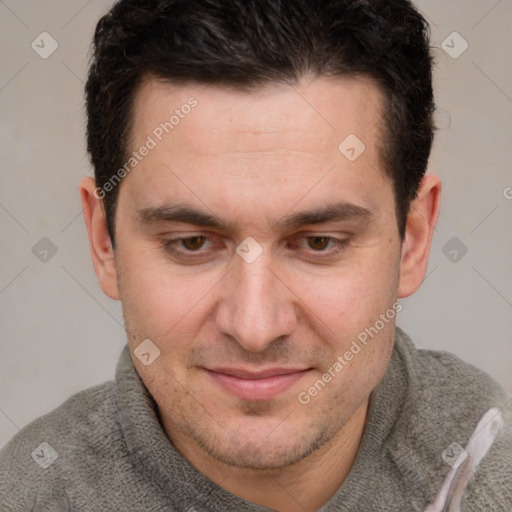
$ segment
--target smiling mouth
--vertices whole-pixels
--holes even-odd
[[[285,392],[304,377],[310,373],[311,368],[303,369],[291,369],[279,368],[269,369],[257,372],[253,372],[241,369],[227,369],[220,368],[216,369],[205,369],[214,382],[225,391],[243,400],[267,400]]]

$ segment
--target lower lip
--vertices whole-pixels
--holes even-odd
[[[259,379],[246,379],[207,370],[208,374],[213,378],[216,383],[226,391],[243,400],[266,400],[274,397],[284,392],[290,388],[309,372],[308,370],[282,375]]]

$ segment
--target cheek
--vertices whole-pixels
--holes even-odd
[[[136,261],[124,261],[124,269],[121,273],[121,297],[126,320],[130,322],[136,322],[139,327],[147,331],[144,335],[148,337],[150,333],[154,337],[161,335],[165,325],[171,327],[173,318],[179,313],[177,306],[178,302],[176,297],[167,285],[164,274],[160,275],[147,266],[142,266]]]
[[[291,282],[295,281],[297,288],[297,295],[302,298],[307,310],[314,316],[324,321],[326,325],[335,333],[341,331],[346,334],[356,334],[357,329],[362,329],[374,323],[376,319],[390,308],[395,301],[399,274],[399,269],[396,256],[391,251],[387,252],[375,250],[361,251],[353,257],[348,264],[338,269],[329,271],[323,275],[302,275],[290,276]]]
[[[170,338],[182,338],[193,334],[201,325],[200,316],[204,314],[204,309],[208,301],[208,297],[214,290],[220,277],[211,273],[201,273],[201,275],[176,275],[167,264],[153,255],[142,251],[119,254],[119,271],[120,293],[126,322],[137,335],[163,341]]]

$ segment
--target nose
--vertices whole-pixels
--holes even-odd
[[[297,323],[296,309],[293,294],[280,278],[277,270],[273,268],[271,259],[264,251],[255,262],[248,263],[236,254],[232,270],[226,277],[224,292],[217,309],[216,322],[217,328],[221,334],[228,335],[233,338],[246,350],[254,352],[262,352],[275,340],[292,333]]]

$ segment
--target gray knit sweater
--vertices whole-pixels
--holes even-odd
[[[321,512],[425,511],[512,512],[512,429],[511,398],[486,374],[447,353],[417,350],[406,335],[398,329],[394,351],[386,375],[372,394],[364,435],[354,464],[346,480]],[[0,452],[0,511],[58,512],[62,511],[133,512],[269,511],[229,493],[202,474],[175,450],[162,428],[152,399],[135,370],[126,345],[119,359],[115,380],[75,394],[56,410],[34,421],[15,436]]]

